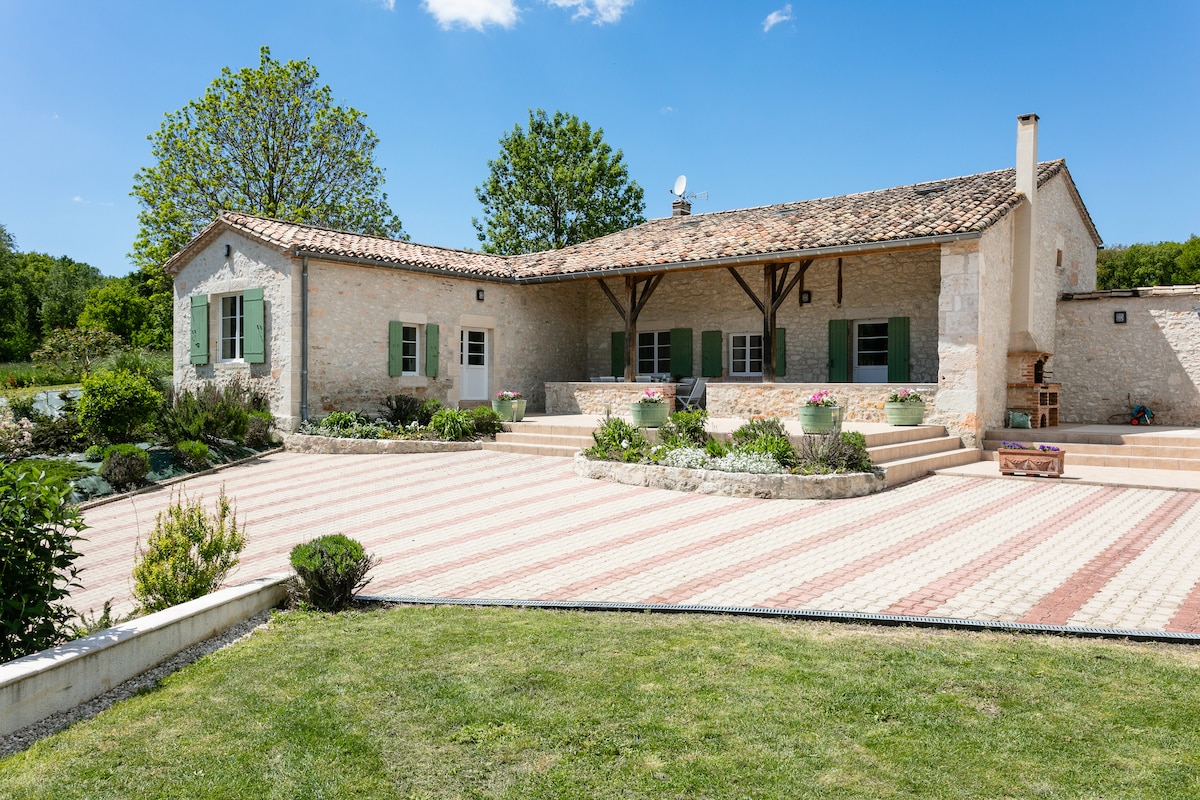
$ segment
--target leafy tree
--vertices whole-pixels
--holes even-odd
[[[1200,237],[1193,235],[1182,246],[1181,251],[1175,262],[1176,266],[1173,283],[1178,285],[1195,284],[1200,284]]]
[[[67,374],[83,375],[91,372],[93,366],[102,359],[119,349],[122,343],[120,337],[110,331],[81,328],[62,328],[52,332],[45,337],[41,347],[32,354],[33,361],[50,365]]]
[[[113,280],[88,292],[84,308],[78,319],[79,327],[110,331],[128,342],[134,342],[135,334],[145,326],[150,312],[150,302],[139,293],[128,277]]]
[[[139,216],[140,229],[131,254],[138,267],[153,272],[223,210],[242,211],[295,222],[310,223],[362,233],[389,236],[403,235],[401,223],[387,204],[382,170],[373,163],[373,151],[379,140],[364,121],[366,115],[351,107],[335,105],[329,86],[317,86],[318,72],[307,60],[282,63],[271,58],[269,48],[261,48],[258,68],[244,68],[235,73],[226,67],[201,97],[167,116],[158,131],[149,137],[157,163],[136,173],[132,194],[142,206]]]
[[[1185,259],[1181,265],[1180,260],[1184,255],[1184,245],[1177,242],[1160,242],[1156,243],[1141,243],[1128,246],[1119,245],[1099,251],[1097,255],[1097,287],[1103,289],[1173,285],[1177,283],[1196,283],[1200,278],[1187,278],[1194,273],[1191,260]],[[1195,253],[1199,245],[1192,245],[1193,249],[1188,253]]]
[[[20,254],[16,252],[13,238],[4,227],[0,224],[0,361],[24,361],[37,344],[37,312],[36,289],[21,261]]]
[[[83,309],[87,293],[91,289],[99,286],[108,281],[97,268],[64,256],[56,258],[42,253],[25,253],[20,256],[26,272],[38,278],[38,309],[39,331],[43,335],[55,329],[73,327]]]
[[[552,118],[543,110],[531,111],[527,131],[518,124],[500,140],[500,155],[488,163],[490,173],[485,185],[474,190],[484,212],[484,220],[472,219],[485,251],[500,254],[517,254],[564,247],[644,222],[644,192],[636,182],[630,181],[621,150],[614,151],[603,141],[603,131],[574,116],[557,110]]]

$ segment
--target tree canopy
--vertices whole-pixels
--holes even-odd
[[[259,66],[232,72],[227,66],[199,99],[168,115],[157,132],[149,136],[156,165],[138,170],[131,194],[140,200],[139,232],[130,255],[141,270],[156,270],[224,209],[373,235],[404,237],[401,222],[392,211],[382,190],[385,176],[372,157],[379,139],[365,123],[365,114],[351,107],[335,105],[328,85],[317,86],[318,72],[308,60],[282,63],[271,58],[269,48],[261,48]]]
[[[1200,282],[1200,237],[1193,235],[1184,243],[1174,242],[1142,243],[1127,246],[1119,245],[1099,251],[1097,258],[1097,288],[1104,289],[1196,284]]]
[[[500,140],[500,156],[488,162],[490,173],[484,185],[474,190],[483,208],[483,220],[472,219],[485,252],[513,254],[560,248],[645,222],[643,188],[630,180],[621,149],[614,151],[603,139],[603,131],[572,115],[557,110],[551,118],[542,108],[530,113],[527,131],[518,124]]]

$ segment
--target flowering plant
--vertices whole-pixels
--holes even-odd
[[[0,464],[9,461],[15,461],[32,453],[32,423],[26,418],[16,419],[11,409],[6,405],[0,405]]]
[[[659,390],[645,390],[636,402],[644,404],[661,404],[665,402],[663,395]]]
[[[888,402],[897,403],[910,403],[912,404],[923,403],[923,399],[916,390],[904,388],[892,393],[888,398]]]
[[[1035,448],[1026,446],[1018,442],[1002,441],[1001,446],[1005,449],[1016,449],[1020,450],[1035,449],[1042,452],[1059,452],[1060,448],[1052,445],[1040,444]]]
[[[829,390],[822,390],[812,395],[805,403],[804,406],[815,407],[836,407],[838,403]]]
[[[500,401],[510,401],[523,399],[520,391],[501,391],[496,393],[496,399]]]

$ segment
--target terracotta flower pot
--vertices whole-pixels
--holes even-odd
[[[1002,475],[1011,475],[1020,473],[1031,476],[1060,477],[1065,469],[1065,451],[1043,451],[1035,449],[1020,449],[1002,448],[997,450],[999,469]]]

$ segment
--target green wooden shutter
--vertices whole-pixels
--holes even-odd
[[[625,336],[624,331],[613,331],[611,337],[611,355],[610,359],[611,369],[612,376],[623,376],[625,373]]]
[[[829,332],[828,344],[829,360],[829,368],[828,377],[830,382],[848,382],[850,373],[849,338],[849,322],[845,320],[830,320],[828,324]]]
[[[190,299],[191,306],[190,321],[190,364],[207,364],[209,360],[208,343],[208,327],[209,309],[207,295],[193,295]]]
[[[403,372],[403,323],[399,321],[388,321],[388,377],[402,376]]]
[[[428,377],[438,377],[439,371],[439,355],[440,337],[439,326],[435,324],[425,324],[425,348],[424,375]]]
[[[694,372],[693,359],[693,334],[691,328],[673,328],[670,332],[670,367],[673,377],[693,376]]]
[[[720,330],[714,331],[702,331],[701,338],[701,377],[720,377],[723,373],[722,350],[723,335]]]
[[[264,363],[266,359],[265,344],[265,306],[262,288],[245,290],[243,297],[244,334],[243,357],[247,363]]]
[[[775,350],[775,371],[776,377],[782,376],[786,374],[786,329],[777,327],[774,334]]]
[[[908,317],[893,317],[888,319],[888,382],[893,383],[905,382],[909,381],[910,344],[910,321]]]

